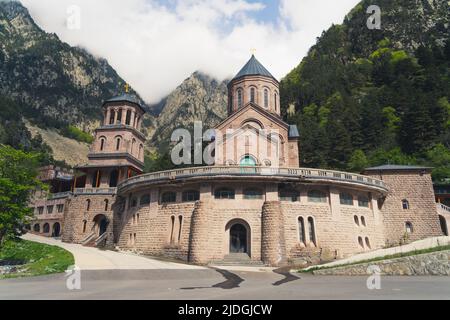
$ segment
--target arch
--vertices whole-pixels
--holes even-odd
[[[87,199],[86,202],[86,211],[90,211],[91,204],[91,200],[89,199]]]
[[[274,106],[275,112],[278,112],[278,94],[276,91],[274,94]]]
[[[315,222],[313,218],[311,217],[308,218],[308,222],[309,240],[312,245],[317,246],[317,242],[316,231]]]
[[[52,237],[56,238],[60,237],[61,233],[61,226],[59,222],[57,222],[53,224],[52,231]]]
[[[223,199],[234,200],[235,198],[235,191],[234,189],[224,188],[220,188],[215,191],[215,199],[216,199],[225,200]]]
[[[110,200],[106,199],[104,201],[105,208],[104,206],[104,211],[108,211],[109,207],[109,201]]]
[[[181,241],[182,235],[183,219],[183,216],[181,215],[179,215],[178,220],[179,231],[178,232],[178,243],[182,242]]]
[[[364,249],[364,241],[362,237],[358,237],[358,242],[361,248]]]
[[[110,188],[114,188],[117,187],[118,183],[119,175],[119,170],[114,170],[110,172],[109,183]]]
[[[50,227],[49,223],[45,223],[43,227],[43,232],[44,234],[48,234],[50,231]]]
[[[365,240],[366,247],[369,249],[371,249],[371,246],[370,241],[368,237],[366,237]]]
[[[225,230],[229,237],[229,254],[247,254],[251,257],[251,229],[249,224],[245,220],[239,219],[234,219],[227,224]]]
[[[302,244],[306,245],[306,235],[305,222],[303,217],[299,217],[298,220],[298,228],[299,240]]]
[[[256,127],[254,128],[260,130],[264,129],[264,124],[260,121],[258,119],[252,118],[247,118],[249,119],[245,119],[240,125],[241,128],[248,124],[253,124],[253,127]]]
[[[328,198],[325,192],[317,190],[312,190],[308,192],[308,200],[309,202],[318,203],[327,203],[327,200]]]
[[[408,200],[404,199],[403,201],[402,199],[402,206],[403,210],[409,210],[410,208],[410,204]]]
[[[243,90],[240,88],[238,88],[236,92],[237,96],[237,105],[238,109],[241,109],[243,106]]]
[[[143,155],[143,150],[144,148],[142,144],[139,145],[138,159],[142,159]]]
[[[447,221],[442,215],[439,215],[439,218],[442,232],[445,236],[449,236],[449,230],[448,226]]]
[[[408,234],[412,234],[414,231],[413,224],[411,222],[407,222],[405,223],[406,233]]]
[[[361,226],[360,225],[359,217],[355,215],[354,217],[354,221],[357,226]]]
[[[134,137],[132,140],[130,153],[133,155],[135,154],[135,150],[136,140]]]
[[[182,195],[182,201],[185,202],[192,202],[199,201],[200,199],[200,192],[197,190],[186,190],[188,191],[184,191]]]
[[[116,151],[119,151],[121,147],[122,141],[122,136],[117,136],[115,137],[116,145]]]
[[[256,89],[255,87],[251,87],[250,90],[250,102],[255,103],[256,103]]]
[[[107,138],[105,136],[101,136],[103,137],[100,137],[100,151],[104,151],[106,146]]]
[[[361,216],[361,222],[362,226],[366,227],[367,225],[366,224],[366,220],[364,216]]]
[[[83,220],[83,233],[86,233],[87,225],[87,220]]]
[[[128,127],[131,123],[131,110],[128,109],[126,113],[126,122],[125,122],[127,126],[128,124]]]
[[[39,233],[40,233],[40,224],[34,224],[33,229],[34,232]]]
[[[269,108],[269,90],[270,89],[266,88],[264,90],[264,108],[267,109]]]
[[[176,193],[174,192],[166,192],[162,194],[161,199],[161,203],[163,204],[176,203]]]
[[[102,214],[95,216],[94,220],[93,218],[94,226],[94,230],[97,235],[99,237],[106,233],[108,228],[109,222],[106,216]]]
[[[171,222],[171,226],[170,239],[169,239],[171,244],[173,244],[174,240],[174,236],[175,224],[175,217],[173,214],[170,219]]]

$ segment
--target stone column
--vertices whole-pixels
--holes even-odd
[[[121,123],[124,125],[126,124],[126,119],[127,109],[125,108],[123,109],[122,110],[122,119]]]
[[[135,110],[132,110],[131,114],[130,125],[133,127],[135,127],[135,114],[136,114]]]
[[[210,234],[209,222],[213,223],[208,217],[208,213],[212,208],[210,201],[198,201],[195,206],[191,220],[191,232],[189,240],[189,246],[188,259],[191,263],[204,265],[210,262],[210,251],[208,246],[209,240],[209,232]]]
[[[104,121],[104,125],[108,125],[109,124],[110,116],[110,108],[107,108]]]
[[[118,124],[117,123],[118,117],[118,109],[114,109],[114,125]]]
[[[280,201],[269,201],[264,204],[262,211],[262,232],[261,251],[262,261],[266,264],[272,266],[278,266],[285,262],[287,257],[286,254],[286,246],[284,237],[283,220],[281,205]]]

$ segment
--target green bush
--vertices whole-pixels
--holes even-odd
[[[69,125],[69,126],[63,129],[62,132],[63,135],[69,138],[74,139],[80,142],[89,143],[89,144],[93,142],[94,138],[90,134],[83,131],[74,126]]]

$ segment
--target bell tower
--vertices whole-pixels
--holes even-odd
[[[115,188],[120,182],[138,174],[142,174],[144,166],[144,145],[146,140],[145,136],[141,131],[142,122],[145,111],[135,97],[127,93],[121,96],[115,97],[104,102],[103,107],[103,112],[104,118],[102,124],[95,132],[95,139],[91,147],[87,165],[77,168],[86,174],[86,188]]]

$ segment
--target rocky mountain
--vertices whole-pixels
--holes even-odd
[[[200,72],[195,72],[179,86],[168,96],[162,100],[160,104],[154,106],[153,110],[160,110],[159,116],[155,119],[156,129],[150,141],[150,145],[157,148],[160,152],[164,152],[168,150],[172,133],[177,128],[193,129],[193,123],[196,121],[202,121],[205,130],[213,127],[226,118],[227,106],[227,81],[219,82],[207,75]]]
[[[301,160],[304,166],[325,167],[358,171],[367,166],[387,163],[428,165],[438,168],[435,172],[435,179],[450,177],[450,3],[446,0],[380,0],[375,3],[381,8],[381,29],[371,29],[366,26],[370,16],[367,11],[374,1],[363,0],[347,16],[342,25],[335,25],[325,31],[300,64],[284,78],[281,84],[282,105],[285,118],[290,122],[297,123],[301,131]]]
[[[45,127],[63,127],[69,124],[76,125],[80,128],[89,129],[92,122],[98,121],[101,117],[101,111],[99,107],[104,100],[122,93],[125,82],[108,63],[105,59],[97,58],[80,48],[74,48],[63,42],[54,34],[47,33],[38,27],[30,15],[27,9],[18,2],[0,2],[0,94],[9,98],[23,106],[24,115]]]

